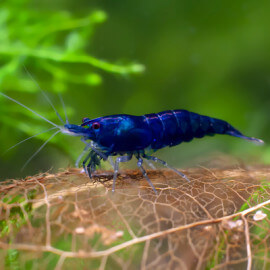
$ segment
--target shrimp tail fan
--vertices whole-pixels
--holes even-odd
[[[241,138],[247,140],[252,141],[254,143],[259,145],[264,144],[264,141],[263,140],[252,137],[249,137],[244,135],[240,132],[237,130],[233,128],[229,130],[224,134],[227,134],[232,136]]]

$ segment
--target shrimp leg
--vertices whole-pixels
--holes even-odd
[[[190,181],[186,175],[174,168],[170,166],[164,161],[153,156],[149,156],[145,154],[145,155],[142,156],[148,160],[151,160],[157,163],[159,163],[174,171],[175,172],[183,178],[189,182],[190,182]]]
[[[138,160],[137,165],[141,171],[143,175],[146,179],[151,187],[152,187],[153,191],[157,194],[157,191],[149,178],[143,166],[142,167],[143,160],[142,158],[138,156],[137,158]]]
[[[115,162],[114,165],[114,172],[113,181],[112,192],[116,191],[115,190],[115,186],[118,172],[119,168],[119,163],[123,162],[127,162],[127,161],[131,160],[132,156],[132,154],[129,154],[129,155],[118,157],[117,157]]]
[[[153,164],[152,162],[151,162],[147,159],[145,159],[146,162],[151,169],[156,170],[156,168]]]
[[[88,175],[91,180],[92,177],[91,172],[87,170],[89,169],[87,167],[86,169],[86,164],[89,159],[91,158],[92,152],[91,150],[83,161],[82,165],[85,173],[86,174]]]
[[[87,144],[83,151],[79,156],[76,161],[75,165],[78,169],[80,161],[87,151],[89,150],[90,146],[88,145]]]
[[[100,165],[100,162],[101,158],[102,157],[98,156],[98,154],[93,151],[92,152],[91,150],[92,154],[91,158],[87,166],[87,170],[89,175],[92,175],[93,171],[94,173],[96,169],[96,166]]]
[[[92,143],[88,143],[84,138],[81,138],[82,143],[83,142],[88,146],[101,157],[102,157],[102,159],[106,161],[108,158],[109,157],[97,149],[94,145],[92,141],[90,142]]]

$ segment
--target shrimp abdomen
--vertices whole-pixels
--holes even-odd
[[[145,115],[146,120],[148,124],[149,128],[152,132],[152,138],[151,149],[159,149],[166,146],[172,146],[177,145],[183,142],[188,142],[195,138],[201,138],[205,136],[211,136],[215,134],[225,134],[261,143],[262,141],[258,139],[250,137],[244,136],[241,132],[237,130],[227,122],[223,120],[209,117],[184,110],[171,110],[153,114],[149,114]]]

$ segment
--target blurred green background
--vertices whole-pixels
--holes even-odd
[[[237,1],[199,1],[187,0],[175,1],[151,0],[123,1],[78,0],[42,1],[11,0],[0,3],[0,91],[18,100],[53,121],[59,123],[52,109],[38,87],[26,72],[25,67],[31,73],[42,89],[46,90],[61,115],[65,116],[57,93],[62,95],[66,105],[70,122],[79,125],[83,117],[93,118],[110,114],[126,113],[138,115],[170,109],[184,109],[226,120],[245,134],[264,139],[267,145],[260,147],[246,141],[226,136],[211,137],[159,151],[156,155],[177,167],[197,166],[218,153],[228,154],[247,162],[270,163],[269,131],[270,95],[270,1],[241,0]],[[61,167],[73,166],[77,157],[83,149],[83,145],[78,138],[58,135],[31,161],[24,171],[20,170],[24,163],[51,134],[44,134],[28,141],[5,153],[8,148],[22,140],[50,127],[46,122],[10,101],[0,97],[0,125],[1,151],[0,164],[1,179],[8,177],[19,177]]]

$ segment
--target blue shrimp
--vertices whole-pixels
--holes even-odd
[[[112,156],[118,156],[112,165],[114,169],[112,191],[114,192],[120,163],[130,161],[134,155],[137,159],[137,165],[145,178],[156,194],[157,192],[143,166],[143,159],[159,163],[171,169],[184,179],[189,181],[188,177],[181,172],[171,167],[164,161],[156,157],[149,154],[167,146],[172,147],[180,144],[183,142],[189,142],[195,138],[201,138],[205,136],[212,136],[216,134],[222,134],[236,137],[262,144],[263,140],[245,136],[226,121],[202,115],[184,110],[171,110],[140,116],[122,114],[106,116],[93,119],[84,118],[81,125],[69,124],[68,119],[63,126],[58,126],[19,102],[0,92],[0,94],[29,110],[54,126],[57,130],[51,137],[55,136],[58,132],[74,136],[79,136],[86,145],[83,154],[88,153],[82,163],[85,172],[91,179],[93,173],[102,160],[106,161]],[[45,146],[48,141],[46,141],[39,150]],[[83,155],[79,155],[81,160]],[[80,163],[77,160],[76,164]]]

